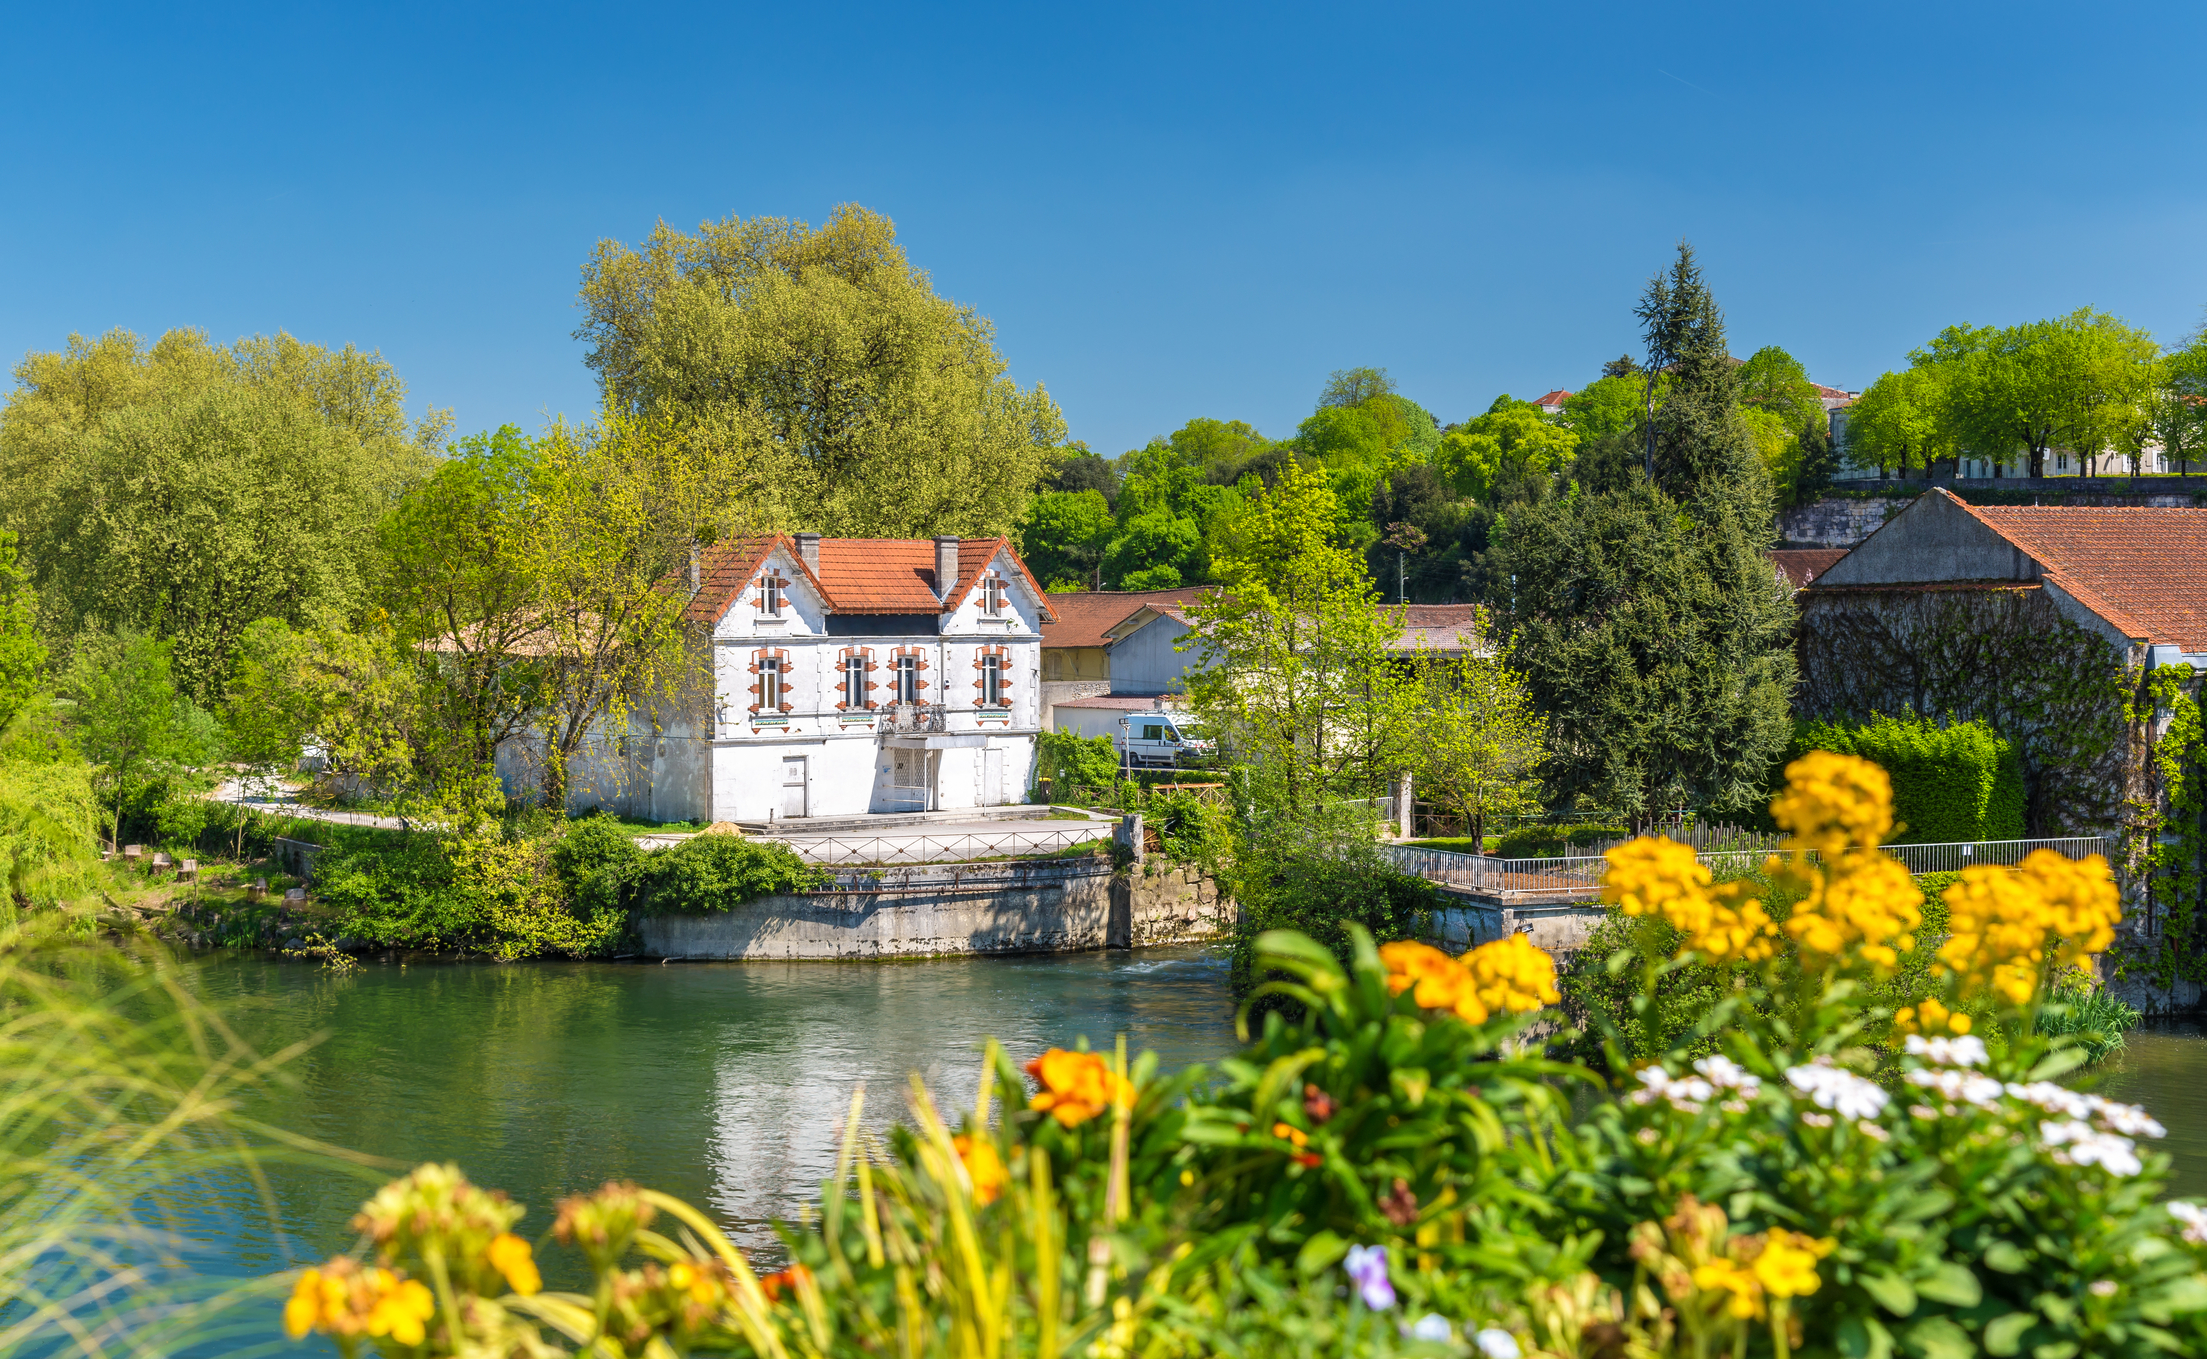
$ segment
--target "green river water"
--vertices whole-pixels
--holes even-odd
[[[907,1073],[922,1072],[946,1109],[971,1108],[982,1039],[995,1034],[1018,1059],[1084,1037],[1104,1048],[1119,1031],[1172,1066],[1221,1057],[1235,1046],[1222,953],[1177,949],[1124,953],[847,964],[686,964],[368,965],[348,977],[254,957],[217,955],[201,964],[206,989],[263,1051],[321,1034],[254,1114],[282,1127],[395,1161],[456,1160],[477,1182],[502,1188],[531,1208],[521,1230],[542,1233],[557,1197],[621,1177],[664,1189],[706,1207],[748,1245],[772,1248],[768,1219],[794,1216],[832,1170],[835,1143],[854,1086],[866,1083],[868,1122],[879,1128],[903,1112]],[[350,1246],[346,1225],[368,1182],[278,1165],[272,1175],[279,1228],[246,1194],[208,1208],[212,1273],[261,1275]],[[2143,1104],[2169,1126],[2178,1193],[2207,1194],[2207,1042],[2194,1024],[2139,1033],[2106,1071],[2103,1093]]]

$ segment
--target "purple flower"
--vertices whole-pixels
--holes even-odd
[[[1364,1304],[1374,1311],[1394,1306],[1396,1299],[1387,1268],[1387,1252],[1385,1246],[1352,1246],[1348,1252],[1344,1268],[1359,1290]]]

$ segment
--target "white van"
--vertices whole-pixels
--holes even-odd
[[[1155,767],[1172,769],[1183,763],[1184,757],[1198,757],[1209,754],[1215,743],[1203,735],[1198,719],[1184,712],[1159,710],[1133,713],[1118,719],[1117,747],[1123,761],[1131,768]]]

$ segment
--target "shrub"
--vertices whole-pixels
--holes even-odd
[[[1883,768],[1891,779],[1898,844],[2020,839],[2025,835],[2025,793],[2016,746],[1982,721],[1940,723],[1927,718],[1898,719],[1875,714],[1869,723],[1858,726],[1816,721],[1799,727],[1792,754],[1821,750],[1860,756]]]
[[[1085,737],[1069,732],[1045,732],[1038,736],[1038,777],[1050,780],[1054,796],[1065,796],[1065,790],[1076,787],[1102,789],[1111,787],[1120,777],[1120,760],[1115,742],[1108,736]]]
[[[700,915],[729,910],[765,896],[826,886],[831,877],[824,871],[807,865],[785,845],[756,842],[732,834],[699,834],[653,856],[642,908],[646,913],[664,915]]]
[[[1511,859],[1559,857],[1586,852],[1596,844],[1625,837],[1631,833],[1628,827],[1608,825],[1563,825],[1531,824],[1515,828],[1498,837],[1494,852],[1499,857]]]
[[[550,861],[554,872],[579,911],[586,914],[607,910],[627,911],[634,906],[650,873],[647,856],[613,816],[600,814],[569,822],[553,846]]]
[[[1303,934],[1342,959],[1351,955],[1356,930],[1382,942],[1412,938],[1426,931],[1441,895],[1429,881],[1402,873],[1380,858],[1369,843],[1350,842],[1319,851],[1266,855],[1244,865],[1237,888],[1241,908],[1233,938],[1231,972],[1235,993],[1244,996],[1265,979],[1257,962],[1257,942],[1269,931],[1286,930]]]

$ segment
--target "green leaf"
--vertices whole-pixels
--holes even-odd
[[[1890,1333],[1874,1316],[1850,1316],[1841,1323],[1837,1331],[1837,1347],[1845,1359],[1888,1359],[1892,1352],[1892,1341]]]
[[[2032,1350],[2033,1359],[2071,1359],[2079,1352],[2079,1345],[2073,1341],[2047,1342],[2036,1346]]]
[[[1910,1348],[1925,1359],[1973,1359],[1977,1348],[1968,1335],[1955,1321],[1943,1316],[1927,1318],[1912,1325],[1903,1335]]]
[[[1913,1313],[1917,1304],[1916,1292],[1906,1281],[1887,1270],[1875,1273],[1865,1272],[1857,1276],[1862,1287],[1878,1304],[1896,1316],[1906,1317]]]
[[[1984,1327],[1984,1348],[1988,1354],[1999,1356],[2013,1355],[2019,1352],[2022,1336],[2037,1319],[2033,1312],[2016,1312],[1997,1317]]]
[[[1951,1195],[1939,1190],[1929,1190],[1909,1196],[1898,1204],[1893,1213],[1894,1220],[1902,1222],[1919,1222],[1943,1215],[1953,1207],[1954,1201]]]
[[[2033,1068],[2028,1077],[2031,1082],[2058,1080],[2063,1075],[2085,1063],[2089,1054],[2081,1045],[2053,1050]]]
[[[1960,1308],[1974,1307],[1982,1300],[1982,1289],[1973,1272],[1965,1265],[1949,1261],[1941,1264],[1927,1277],[1916,1281],[1916,1291],[1921,1297]]]
[[[1421,1105],[1430,1086],[1431,1080],[1430,1073],[1422,1068],[1397,1068],[1389,1072],[1390,1085],[1413,1106]]]
[[[1987,1268],[1997,1272],[2011,1274],[2022,1273],[2028,1267],[2028,1257],[2022,1249],[2011,1242],[1997,1239],[1985,1249],[1982,1255],[1982,1262]]]
[[[1345,1256],[1349,1244],[1333,1232],[1322,1230],[1310,1238],[1297,1253],[1296,1267],[1304,1276],[1315,1276],[1329,1268]]]

